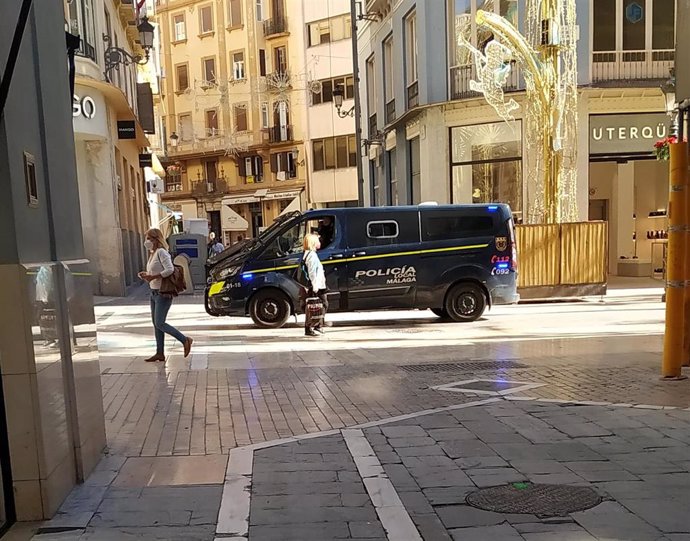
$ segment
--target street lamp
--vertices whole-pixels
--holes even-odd
[[[144,59],[139,55],[133,55],[120,47],[110,46],[106,49],[104,54],[105,60],[105,67],[104,76],[106,81],[110,82],[109,73],[120,65],[127,66],[133,64],[143,65],[148,62],[150,55],[150,51],[153,46],[154,32],[154,27],[145,15],[137,27],[139,34],[139,41],[145,53]],[[110,42],[110,37],[104,34],[103,38],[106,43]]]
[[[344,90],[342,85],[337,85],[333,91],[333,98],[337,113],[340,118],[353,117],[355,110],[355,105],[346,111],[341,111],[343,103],[344,95]]]
[[[660,85],[661,90],[664,96],[666,104],[666,111],[671,117],[676,108],[676,91],[675,72],[675,68],[670,68],[670,78]]]
[[[177,132],[172,132],[169,139],[170,139],[170,144],[173,149],[177,148],[179,139],[179,136],[175,133]]]

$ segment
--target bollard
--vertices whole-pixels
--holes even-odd
[[[686,192],[688,181],[688,152],[687,143],[670,144],[670,180],[669,203],[667,212],[669,221],[668,234],[666,301],[666,315],[662,367],[662,379],[671,380],[682,379],[681,367],[684,362],[683,358],[685,331],[684,327],[685,295],[685,259],[687,215]]]

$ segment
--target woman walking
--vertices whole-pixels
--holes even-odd
[[[328,307],[326,281],[323,266],[317,254],[317,250],[320,249],[320,243],[319,236],[315,234],[308,234],[304,236],[303,247],[304,251],[303,258],[303,262],[306,269],[306,278],[308,278],[308,288],[307,297],[315,296],[320,298],[323,304],[323,316],[325,317]],[[307,313],[305,320],[305,336],[316,336],[316,332],[323,333],[322,328],[320,324],[312,328],[310,319]]]
[[[166,323],[166,318],[172,304],[172,296],[161,294],[160,290],[163,279],[173,274],[174,269],[171,257],[168,251],[168,245],[160,229],[151,228],[146,232],[144,245],[149,254],[146,271],[139,272],[139,277],[148,282],[151,290],[151,298],[150,302],[152,319],[154,327],[156,343],[156,354],[144,360],[148,362],[165,361],[164,349],[165,333],[169,334],[183,344],[185,358],[189,355],[193,340],[187,337],[174,327]]]

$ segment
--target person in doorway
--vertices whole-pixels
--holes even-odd
[[[210,232],[207,244],[207,258],[211,258],[214,254],[213,251],[213,247],[216,242],[216,236],[214,231]]]
[[[162,283],[162,279],[173,274],[174,268],[166,240],[160,230],[153,228],[146,232],[144,245],[149,255],[146,270],[139,273],[139,277],[149,283],[151,294],[150,306],[156,342],[156,355],[144,360],[148,362],[165,361],[164,344],[166,333],[174,337],[183,345],[184,357],[188,357],[193,342],[192,338],[186,336],[174,327],[166,323],[166,318],[172,304],[172,296],[161,294],[160,290]]]
[[[306,234],[303,243],[304,252],[302,261],[304,268],[305,279],[307,283],[307,297],[318,297],[323,304],[323,316],[325,316],[328,309],[327,290],[324,269],[316,251],[320,249],[320,242],[319,237],[315,234]],[[305,318],[305,336],[316,336],[317,332],[323,334],[323,330],[321,324],[312,327],[310,319],[307,315]]]
[[[212,241],[212,244],[210,248],[210,257],[211,257],[220,253],[225,249],[225,247],[220,241],[216,239],[216,240]]]

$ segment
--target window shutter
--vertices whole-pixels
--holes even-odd
[[[259,53],[260,75],[262,76],[266,76],[266,57],[265,50],[260,48]]]
[[[288,174],[289,178],[296,178],[296,163],[292,152],[286,152],[287,162],[287,166]]]
[[[255,156],[254,159],[254,174],[256,177],[263,178],[264,173],[263,170],[263,158],[260,156]]]
[[[248,176],[247,175],[245,158],[241,158],[238,160],[239,176],[244,177]]]
[[[278,154],[271,154],[270,157],[270,164],[271,172],[276,173],[278,172]]]

